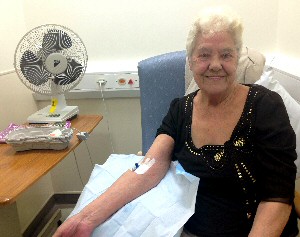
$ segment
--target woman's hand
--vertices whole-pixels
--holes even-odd
[[[94,228],[92,224],[87,222],[81,214],[78,214],[66,220],[57,230],[53,236],[54,237],[90,237],[94,229]]]

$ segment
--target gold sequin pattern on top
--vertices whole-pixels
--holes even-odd
[[[191,133],[192,113],[190,113],[189,123],[186,126],[188,133],[185,143],[187,150],[197,158],[205,160],[206,164],[213,170],[221,169],[224,165],[227,160],[223,158],[226,156],[226,152],[225,146],[221,145],[206,145],[198,149],[194,145],[191,137]],[[236,132],[237,134],[231,137],[229,141],[234,149],[241,152],[251,155],[253,152],[253,148],[251,144],[247,144],[250,138],[249,137],[253,128],[252,123],[251,116],[253,116],[253,102],[258,93],[257,91],[252,91],[250,86],[249,95],[252,93],[253,99],[247,104],[248,101],[246,101],[245,108],[237,125],[236,124],[237,131],[241,130],[245,128],[249,131]],[[257,181],[245,163],[241,161],[239,161],[237,156],[237,162],[234,163],[236,174],[241,184],[242,189],[246,197],[247,197],[249,192],[248,188],[250,183],[254,184]],[[256,199],[251,198],[245,198],[244,200],[247,212],[246,215],[248,219],[254,216],[251,209],[251,204],[256,203]],[[185,114],[189,108],[192,110],[193,102],[193,97],[189,95],[186,99],[185,104]],[[209,162],[207,158],[208,153],[213,154],[211,158],[214,162]]]
[[[214,155],[214,160],[216,161],[220,161],[222,158],[224,154],[224,150],[223,150],[219,152]]]
[[[245,139],[243,138],[239,138],[235,141],[234,142],[234,146],[239,147],[243,147],[245,144]]]

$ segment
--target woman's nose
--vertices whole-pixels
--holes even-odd
[[[209,69],[212,70],[217,71],[221,69],[222,69],[222,63],[219,57],[215,56],[213,57],[212,57],[210,62]]]

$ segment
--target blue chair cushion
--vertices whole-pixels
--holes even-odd
[[[175,98],[184,96],[185,86],[185,73],[186,51],[177,51],[156,56],[143,60],[138,63],[138,71],[140,83],[140,97],[141,109],[142,131],[142,151],[144,155],[147,152],[154,140],[157,129],[160,125],[163,118],[167,113],[170,103]]]

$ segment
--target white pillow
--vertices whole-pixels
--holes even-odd
[[[295,163],[297,167],[297,173],[296,178],[300,178],[300,104],[294,99],[292,97],[286,90],[277,80],[273,78],[273,68],[271,67],[266,67],[266,68],[261,77],[255,84],[258,84],[278,93],[282,98],[286,107],[290,120],[290,122],[296,134],[296,146],[297,158],[295,162]]]

